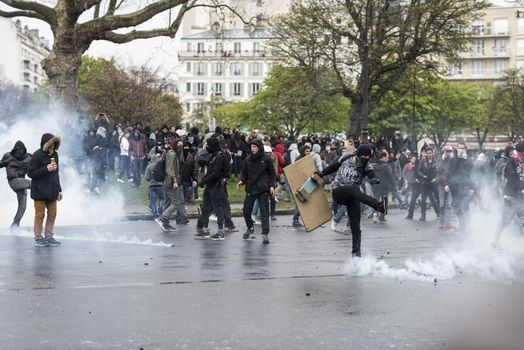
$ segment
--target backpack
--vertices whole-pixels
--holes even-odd
[[[166,172],[166,151],[153,167],[152,172],[152,177],[155,181],[162,182],[165,180]]]

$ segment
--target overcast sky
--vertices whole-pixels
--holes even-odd
[[[177,61],[176,57],[179,44],[179,39],[163,38],[153,38],[155,39],[138,40],[125,44],[115,44],[103,41],[95,41],[88,50],[87,54],[97,57],[103,57],[107,58],[114,57],[119,61],[128,64],[134,64],[139,65],[149,61],[152,66],[162,66],[164,71],[174,74]],[[26,18],[21,18],[23,24],[33,28],[38,28],[43,36],[50,39],[52,38],[52,34],[48,25],[42,21]],[[161,25],[168,22],[166,16],[160,16],[155,18],[151,25]],[[514,4],[509,3],[505,0],[493,0],[494,5],[505,6],[513,6]]]

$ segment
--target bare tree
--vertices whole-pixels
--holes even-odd
[[[90,46],[93,41],[104,40],[119,44],[139,39],[145,39],[162,36],[175,37],[184,16],[190,9],[197,7],[210,7],[237,14],[235,10],[229,6],[222,0],[156,0],[137,4],[131,0],[56,0],[55,4],[50,4],[43,0],[0,0],[0,2],[8,6],[9,10],[0,10],[0,17],[27,17],[39,19],[49,24],[53,33],[54,41],[51,53],[43,62],[43,67],[49,79],[51,100],[60,100],[68,109],[76,109],[78,100],[78,71],[81,63],[82,55]],[[146,23],[154,17],[172,10],[176,14],[166,27],[150,29],[136,29],[142,24]]]

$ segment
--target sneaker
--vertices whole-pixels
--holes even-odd
[[[131,179],[128,179],[129,184],[130,183],[133,182],[133,181],[132,177]]]
[[[125,181],[119,178],[118,177],[117,182],[121,183],[125,183]]]
[[[376,223],[374,224],[378,223],[378,215],[376,212],[373,216],[373,223]]]
[[[41,239],[37,239],[39,240],[35,240],[34,245],[36,247],[45,247],[49,246],[49,245],[47,241],[48,240]]]
[[[374,215],[374,213],[370,213],[367,217],[368,219],[372,219]]]
[[[60,246],[61,244],[62,243],[56,240],[52,237],[48,237],[50,238],[46,238],[45,241],[46,241],[48,246],[53,247]]]
[[[254,228],[248,228],[244,234],[242,236],[243,239],[246,240],[250,238],[254,233]]]
[[[175,222],[178,224],[183,224],[185,225],[190,223],[191,222],[187,219],[183,220],[182,220]]]
[[[93,191],[96,195],[100,196],[100,191],[99,187],[95,187]]]
[[[212,214],[211,216],[210,214],[209,220],[212,221],[217,221],[217,219],[216,215]]]
[[[197,239],[209,239],[210,237],[209,230],[206,228],[197,228],[197,234],[194,235],[194,238]]]
[[[19,224],[16,223],[12,223],[10,227],[10,231],[11,233],[15,233],[19,232],[20,228],[19,229]]]
[[[164,232],[172,232],[176,231],[176,228],[172,226],[168,223],[166,223],[162,225],[162,230],[163,228]]]
[[[413,220],[413,218],[412,217],[408,215],[408,216],[405,217],[406,220]]]
[[[230,233],[239,232],[239,229],[235,227],[225,227],[224,229],[224,233]]]
[[[337,229],[337,222],[334,220],[332,220],[331,223],[331,229],[334,231],[338,230]]]
[[[164,225],[160,218],[161,217],[156,217],[154,221],[159,225],[161,229],[164,229],[163,225],[164,227]]]
[[[223,232],[219,232],[210,237],[211,240],[216,241],[221,240],[225,240],[225,236]]]
[[[294,221],[292,225],[292,226],[296,228],[300,228],[304,226],[298,221]]]
[[[424,222],[426,221],[426,218],[425,217],[421,217],[420,216],[419,221]]]
[[[442,230],[446,229],[447,225],[443,224],[439,224],[438,227],[438,229]]]
[[[269,244],[270,242],[269,238],[267,234],[263,235],[262,236],[262,243],[265,244]]]
[[[359,251],[357,252],[352,252],[352,258],[361,258],[361,252]]]
[[[457,227],[455,225],[451,224],[447,224],[446,226],[445,224],[445,229],[452,230],[456,229]]]
[[[276,221],[277,219],[276,215],[272,215],[271,218],[272,221]]]

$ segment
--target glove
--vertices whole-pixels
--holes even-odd
[[[370,182],[371,185],[375,185],[380,183],[380,179],[376,177],[375,178],[371,178],[369,182]]]

